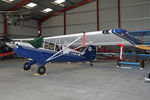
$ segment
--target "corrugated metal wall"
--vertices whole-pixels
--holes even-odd
[[[114,28],[118,28],[118,6],[116,5],[118,5],[117,1],[119,0],[99,0],[100,2],[99,1],[100,5],[99,3],[100,8],[99,13],[99,17],[100,23],[99,21],[100,25],[100,30],[104,30],[108,29],[106,30]]]
[[[66,34],[70,34],[77,33],[84,31],[86,32],[91,31],[97,31],[97,20],[96,5],[96,1],[93,2],[88,4],[87,4],[77,8],[71,10],[66,12]],[[117,12],[118,14],[117,5],[117,0],[99,0],[99,15],[100,21],[99,19],[100,26],[100,30],[104,30],[114,28],[118,28],[118,17]],[[63,28],[64,22],[64,18],[63,14],[61,15],[60,15],[52,17],[43,23],[42,24],[42,35],[46,36],[63,35],[64,33],[64,26]]]
[[[120,0],[120,12],[121,24],[121,28],[127,30],[137,30],[150,29],[150,0]],[[87,32],[88,31],[95,31],[97,30],[96,9],[96,1],[91,3],[90,3],[66,12],[66,24],[67,24],[66,28],[67,34],[77,33],[83,31]],[[118,28],[118,0],[99,0],[99,21],[100,27],[99,25],[100,30],[112,29],[113,28]],[[60,15],[52,17],[46,21],[42,24],[42,34],[46,36],[49,36],[60,35],[64,34],[63,22],[64,18],[63,14],[61,15]]]
[[[66,25],[67,34],[78,33],[83,31],[87,32],[88,31],[96,31],[97,27],[96,29],[96,2],[92,2],[92,3],[84,5],[80,7],[74,9],[67,12],[66,21],[67,27]]]
[[[37,30],[37,21],[33,20],[29,20],[31,21],[23,22],[23,25],[21,26],[8,25],[8,34],[15,36],[24,37],[33,36],[37,36],[38,31]],[[4,31],[3,26],[3,18],[4,17],[0,16],[0,35],[3,35],[3,29]]]
[[[3,20],[1,15],[0,18],[0,34],[3,33]]]
[[[137,30],[150,29],[150,0],[120,0],[120,4],[121,24],[121,28],[125,29],[126,30]],[[77,33],[83,31],[87,32],[88,31],[95,31],[97,30],[96,7],[96,1],[93,2],[71,10],[66,12],[66,33],[68,34]],[[99,21],[100,27],[99,25],[100,30],[112,29],[113,28],[118,28],[118,9],[117,2],[119,0],[99,0]],[[42,35],[45,36],[63,35],[64,33],[64,17],[63,12],[62,14],[52,17],[46,21],[42,23]],[[32,21],[25,23],[26,24],[22,27],[21,27],[9,25],[8,30],[8,34],[29,35],[36,36],[37,34],[37,22],[35,21]],[[3,18],[0,17],[0,33],[3,33]]]
[[[150,0],[120,0],[121,10],[121,26],[123,29],[130,30],[139,30],[150,29]]]
[[[64,31],[64,24],[63,26],[64,20],[64,16],[65,15],[61,14],[53,17],[52,17],[44,22],[42,24],[42,35],[45,36],[50,36],[59,35],[63,35],[64,33],[63,29]]]
[[[30,21],[24,22],[23,25],[19,26],[8,25],[8,34],[22,36],[26,36],[24,37],[29,36],[37,36],[37,32],[38,34],[37,29],[37,21],[31,20]]]

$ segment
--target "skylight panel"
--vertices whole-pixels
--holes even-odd
[[[54,9],[48,8],[45,9],[41,12],[47,13],[53,10]]]
[[[13,1],[15,0],[1,0],[8,3],[14,2]]]
[[[53,2],[60,4],[66,1],[64,0],[57,0]]]
[[[32,8],[36,6],[37,6],[37,4],[32,2],[30,3],[29,3],[24,7],[28,8]]]

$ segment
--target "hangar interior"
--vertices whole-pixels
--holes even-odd
[[[145,51],[136,49],[131,47],[125,47],[125,50],[129,51],[134,50],[147,55],[141,59],[136,59],[137,55],[130,56],[128,60],[140,60],[140,63],[128,63],[124,69],[116,67],[119,57],[109,56],[105,59],[103,57],[93,62],[93,66],[91,67],[88,62],[80,63],[82,62],[74,63],[49,63],[46,65],[47,71],[47,75],[35,76],[33,74],[36,70],[36,65],[33,65],[32,72],[22,72],[21,70],[24,63],[28,61],[27,59],[18,58],[12,59],[8,59],[9,57],[4,60],[0,61],[0,97],[4,100],[8,100],[12,99],[19,100],[24,100],[28,99],[37,100],[43,99],[62,100],[98,100],[103,99],[110,100],[114,99],[123,100],[149,100],[150,85],[148,82],[144,82],[144,77],[148,76],[150,71],[149,64],[149,51],[150,49]],[[0,37],[6,36],[10,38],[33,38],[42,36],[45,37],[74,34],[78,33],[104,30],[117,29],[123,29],[130,32],[141,31],[142,35],[133,34],[136,39],[141,39],[142,43],[146,42],[146,43],[150,42],[150,33],[149,29],[150,25],[150,0],[0,0]],[[96,51],[107,53],[118,53],[121,49],[117,46],[108,46],[99,48],[98,46]],[[32,3],[34,7],[27,6]],[[56,2],[58,1],[63,1],[60,3]],[[148,35],[143,36],[143,33]],[[125,63],[124,61],[119,64]],[[0,51],[0,56],[2,55]]]

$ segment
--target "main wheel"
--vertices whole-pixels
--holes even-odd
[[[28,62],[26,62],[23,67],[24,70],[30,70],[31,66],[28,66]]]
[[[38,73],[42,75],[43,74],[47,71],[46,70],[45,66],[40,66],[38,69]]]
[[[117,67],[120,67],[121,66],[120,61],[119,59],[117,62]]]
[[[93,64],[91,60],[90,62],[90,66],[93,66]]]

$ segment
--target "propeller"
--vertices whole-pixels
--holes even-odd
[[[0,36],[0,40],[4,42],[9,42],[14,41],[9,37],[11,36]]]

